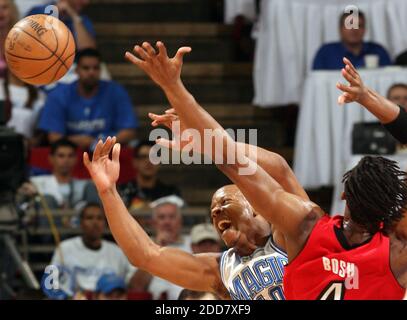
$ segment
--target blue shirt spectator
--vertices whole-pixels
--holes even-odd
[[[313,70],[337,70],[343,68],[343,57],[347,57],[352,62],[356,68],[361,68],[366,67],[366,57],[373,54],[377,59],[373,58],[373,65],[378,66],[386,66],[391,64],[391,60],[389,55],[385,49],[380,45],[372,42],[365,42],[363,41],[366,31],[366,19],[364,13],[359,11],[357,16],[353,13],[345,13],[340,17],[339,28],[341,41],[323,45],[318,51],[314,59],[313,66]]]
[[[87,1],[77,0],[60,0],[56,2],[54,1],[47,4],[35,6],[26,14],[27,16],[37,14],[47,14],[54,13],[52,10],[47,12],[47,7],[52,6],[56,6],[58,10],[59,19],[64,22],[66,26],[70,29],[75,39],[76,45],[78,50],[89,48],[95,48],[96,44],[94,39],[96,34],[92,23],[89,17],[81,13],[81,12],[87,4]]]
[[[365,67],[365,57],[368,55],[377,55],[379,60],[378,61],[379,66],[386,66],[392,63],[388,53],[381,45],[371,42],[364,42],[361,51],[357,55],[348,50],[342,42],[336,42],[323,45],[317,53],[313,63],[313,70],[338,70],[343,68],[343,57],[347,57],[357,69]]]
[[[99,138],[115,135],[119,143],[129,143],[135,136],[135,130],[138,125],[137,117],[133,111],[132,103],[129,96],[123,87],[112,81],[100,81],[100,57],[95,49],[87,49],[78,53],[78,63],[77,72],[80,79],[70,84],[60,84],[49,93],[40,118],[39,128],[47,132],[49,141],[53,142],[64,136],[81,147],[86,149],[92,147]]]

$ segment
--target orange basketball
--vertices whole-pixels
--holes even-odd
[[[63,77],[72,65],[75,55],[75,42],[72,34],[65,24],[58,19],[48,15],[39,14],[26,17],[15,24],[8,34],[5,44],[5,55],[9,68],[13,74],[23,81],[30,84],[37,85],[45,85],[56,81]]]

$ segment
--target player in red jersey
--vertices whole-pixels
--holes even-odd
[[[380,157],[364,157],[357,166],[345,175],[345,196],[347,207],[344,217],[329,218],[317,204],[288,193],[256,163],[246,156],[245,152],[197,102],[184,86],[180,77],[184,55],[192,50],[188,48],[180,48],[174,58],[169,58],[164,45],[157,42],[158,53],[148,42],[134,48],[140,59],[130,53],[125,54],[128,59],[143,70],[162,88],[173,107],[186,127],[198,130],[201,138],[205,137],[205,130],[211,129],[214,134],[213,139],[222,142],[224,148],[210,148],[204,152],[214,160],[223,160],[217,166],[235,183],[255,210],[275,226],[283,235],[289,260],[285,278],[285,292],[288,299],[402,299],[407,285],[407,240],[400,225],[395,228],[396,224],[402,219],[404,209],[407,204],[407,189],[405,175],[394,162]],[[231,149],[240,161],[228,164],[227,157]],[[243,166],[255,169],[252,175],[241,175],[240,170]]]

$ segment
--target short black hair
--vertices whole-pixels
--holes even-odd
[[[101,62],[102,60],[100,52],[96,49],[92,48],[87,48],[82,50],[81,50],[76,53],[76,58],[77,64],[79,64],[81,59],[85,57],[92,57],[96,58]]]
[[[55,154],[60,147],[69,147],[73,149],[75,152],[77,149],[77,145],[71,141],[64,137],[52,143],[50,147],[50,154],[53,155]]]
[[[79,216],[80,221],[82,221],[84,217],[86,210],[90,208],[96,207],[103,211],[103,207],[98,203],[96,202],[87,202],[80,211]]]
[[[345,12],[340,16],[339,25],[341,27],[343,27],[345,22],[346,18],[354,14],[353,10],[352,12]],[[364,12],[359,10],[358,13],[359,19],[363,19],[366,23],[366,17],[364,13]]]
[[[141,140],[136,146],[134,149],[134,155],[133,153],[134,158],[138,158],[139,157],[139,153],[141,149],[141,148],[146,146],[149,147],[153,147],[155,144],[155,142],[148,140]]]
[[[364,156],[355,167],[347,172],[343,177],[345,196],[351,219],[369,232],[373,234],[382,229],[387,233],[392,226],[403,218],[403,214],[407,204],[407,194],[406,173],[399,168],[396,162],[379,156]]]
[[[387,94],[387,98],[389,98],[392,90],[397,89],[395,88],[400,88],[407,89],[407,84],[405,83],[396,83],[394,84],[388,89]]]

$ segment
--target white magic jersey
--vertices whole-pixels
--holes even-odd
[[[285,299],[283,292],[283,281],[284,267],[288,262],[287,255],[273,243],[271,236],[265,246],[255,250],[252,255],[244,257],[239,257],[233,248],[222,253],[220,264],[220,270],[223,284],[229,292],[232,299],[237,300],[281,300]]]

